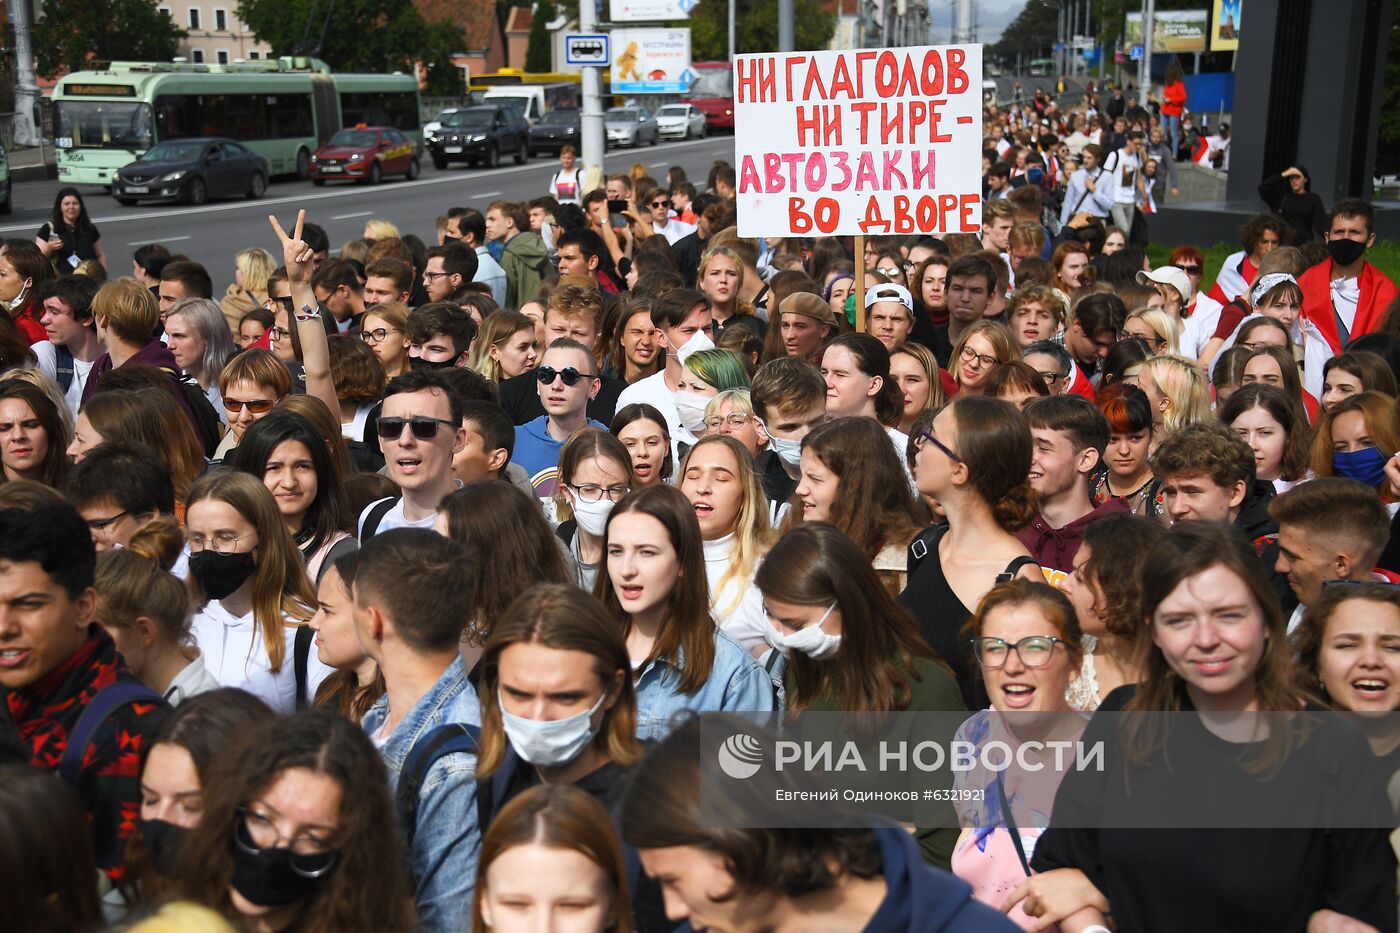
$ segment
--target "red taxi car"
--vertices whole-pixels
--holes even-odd
[[[351,180],[376,184],[386,175],[400,174],[411,180],[419,176],[420,166],[416,144],[401,131],[391,127],[358,125],[337,132],[311,156],[311,177],[313,184],[320,186],[329,180]]]

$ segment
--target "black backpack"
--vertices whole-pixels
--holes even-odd
[[[195,428],[206,457],[212,457],[222,440],[222,424],[216,411],[203,390],[193,378],[187,375],[176,375],[177,385],[184,396],[192,415]]]

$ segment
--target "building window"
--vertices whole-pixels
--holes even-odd
[[[171,15],[171,10],[169,6],[165,5],[161,5],[157,7],[158,11],[167,15]],[[172,18],[173,21],[173,15]]]
[[[191,58],[192,62],[197,64],[205,62],[205,52],[201,49],[194,49],[191,53]]]
[[[228,31],[227,14],[226,10],[221,8],[216,8],[214,12],[215,22],[215,31],[224,32]]]
[[[253,50],[248,53],[249,60],[255,61],[260,59],[260,52]]]
[[[220,64],[228,64],[230,60],[228,51],[224,50],[218,50],[216,53],[216,61]]]
[[[188,18],[189,28],[197,30],[201,28],[201,10],[198,8],[188,8]]]

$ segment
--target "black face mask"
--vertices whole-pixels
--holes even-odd
[[[148,862],[155,873],[166,878],[174,877],[180,862],[180,850],[190,830],[163,820],[141,820],[142,839]]]
[[[242,586],[255,571],[256,562],[251,552],[220,554],[206,550],[191,554],[189,561],[189,572],[204,594],[211,599],[220,600],[232,594]]]
[[[1340,266],[1350,266],[1362,257],[1367,249],[1364,241],[1357,241],[1349,239],[1339,238],[1330,240],[1327,245],[1329,253],[1334,263]]]
[[[429,361],[420,357],[410,358],[410,370],[436,370],[453,368],[456,362],[455,358],[441,361]]]
[[[292,861],[297,858],[288,848],[271,848],[254,850],[235,840],[231,848],[234,865],[231,885],[241,896],[252,904],[263,907],[285,907],[305,898],[331,875],[330,868],[318,877],[309,877],[295,868]]]

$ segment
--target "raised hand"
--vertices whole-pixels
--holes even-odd
[[[293,232],[290,237],[273,214],[268,218],[281,243],[284,263],[287,270],[289,282],[293,284],[309,284],[314,270],[313,261],[313,251],[302,238],[306,212],[303,208],[298,213]]]

